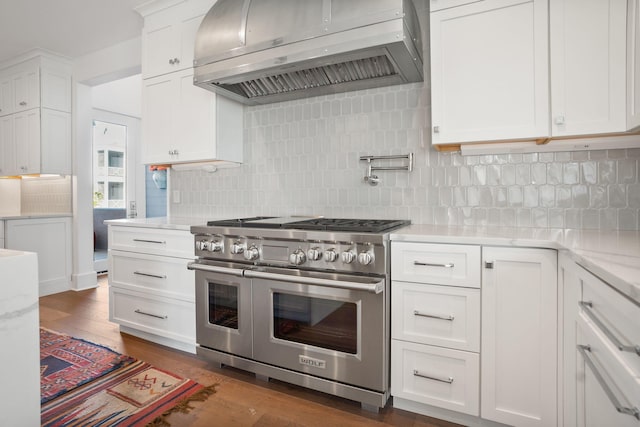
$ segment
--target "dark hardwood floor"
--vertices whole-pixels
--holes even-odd
[[[273,380],[266,382],[255,379],[253,374],[227,367],[217,369],[194,355],[165,347],[119,332],[118,326],[108,321],[108,289],[106,276],[101,276],[98,289],[77,292],[71,291],[40,298],[40,323],[42,327],[108,346],[117,351],[145,361],[155,366],[195,380],[204,385],[218,384],[217,392],[206,401],[193,403],[194,409],[188,414],[174,413],[167,418],[173,427],[194,426],[208,427],[217,426],[289,426],[375,426],[430,427],[453,427],[457,425],[392,408],[390,403],[377,414],[362,411],[358,403]]]

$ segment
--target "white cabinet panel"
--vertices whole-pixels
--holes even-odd
[[[13,76],[14,94],[14,112],[18,112],[40,107],[40,75],[38,66],[32,67],[28,66]]]
[[[190,259],[194,260],[194,242],[193,237],[189,232],[180,230],[171,230],[141,227],[117,226],[109,225],[109,248],[123,251]]]
[[[190,69],[144,80],[143,95],[143,115],[142,128],[143,162],[147,164],[162,163],[181,163],[211,160],[242,161],[243,115],[242,105],[200,88],[193,85],[193,70]]]
[[[41,172],[40,163],[41,156],[40,147],[40,109],[36,108],[14,114],[14,139],[17,170],[12,174],[33,174]]]
[[[71,218],[67,217],[53,218],[6,220],[6,229],[5,244],[8,249],[36,252],[38,256],[38,267],[40,287],[39,294],[42,296],[69,290],[71,286],[71,265],[72,261],[71,250]]]
[[[550,2],[551,111],[552,136],[583,135],[622,132],[626,131],[626,56],[626,33],[627,5],[625,0],[555,0]]]
[[[476,289],[409,283],[394,281],[392,285],[392,335],[395,339],[456,349],[478,352],[480,348],[480,290]]]
[[[640,0],[628,0],[627,41],[627,119],[627,128],[637,130],[640,126]]]
[[[480,247],[468,245],[453,245],[400,242],[392,242],[392,268],[394,280],[467,287],[480,287]]]
[[[6,175],[15,174],[17,169],[16,166],[16,158],[14,138],[14,115],[0,116],[0,175]]]
[[[539,249],[483,247],[483,259],[482,316],[481,417],[495,421],[520,426],[552,427],[557,425],[556,395],[557,391],[557,256],[554,250]]]
[[[479,354],[453,350],[408,342],[393,340],[391,354],[393,362],[391,375],[394,380],[392,384],[392,396],[477,416],[479,412]]]
[[[14,112],[14,84],[13,86],[12,76],[8,75],[0,75],[0,117]]]
[[[493,0],[474,3],[431,13],[431,80],[432,102],[432,143],[437,144],[542,138],[549,136],[548,53],[548,9],[546,0]]]

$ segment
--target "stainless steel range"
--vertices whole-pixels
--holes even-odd
[[[320,218],[257,217],[210,222],[205,226],[194,226],[196,260],[188,265],[196,272],[197,353],[220,365],[227,365],[250,371],[264,379],[273,378],[358,401],[367,409],[374,410],[385,406],[389,393],[389,252],[388,232],[410,223],[404,220],[360,220]]]

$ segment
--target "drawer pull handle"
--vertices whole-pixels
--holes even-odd
[[[439,267],[446,268],[452,268],[454,267],[454,263],[439,264],[435,263],[426,263],[418,261],[414,261],[414,265],[419,266]]]
[[[634,353],[640,357],[640,345],[630,345],[622,343],[600,319],[598,318],[593,310],[593,303],[590,301],[580,301],[579,304],[583,309],[584,313],[599,327],[613,344],[621,351],[630,352]]]
[[[454,381],[453,377],[443,378],[441,378],[424,374],[420,373],[418,370],[414,370],[412,375],[419,377],[427,379],[430,379],[435,381],[442,382],[450,384]]]
[[[135,313],[157,318],[162,319],[166,319],[169,317],[166,315],[158,315],[150,313],[144,312],[138,309],[134,310]]]
[[[133,275],[138,275],[142,276],[156,278],[161,279],[165,279],[168,277],[165,275],[159,275],[147,273],[136,271],[134,271]]]
[[[150,243],[159,244],[166,244],[166,241],[149,240],[143,239],[133,239],[133,241],[138,242]]]
[[[603,389],[618,412],[630,415],[640,420],[640,410],[635,407],[624,407],[613,392],[611,387],[607,383],[603,375],[598,370],[595,363],[590,354],[591,353],[591,349],[590,345],[578,345],[577,348],[583,357],[585,362],[593,373],[601,387]]]
[[[454,320],[454,316],[448,315],[450,316],[431,315],[433,314],[422,313],[417,310],[414,310],[414,315],[416,316],[432,318],[436,319],[440,319],[449,321],[453,321]]]

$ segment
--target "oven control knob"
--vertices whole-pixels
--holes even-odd
[[[320,260],[322,257],[322,253],[320,249],[321,248],[315,247],[308,250],[307,255],[308,259],[314,261]]]
[[[230,252],[233,254],[241,254],[243,253],[245,249],[245,245],[242,244],[238,242],[236,242],[231,245]]]
[[[363,265],[368,265],[372,263],[374,259],[374,257],[372,253],[368,252],[361,252],[358,256],[358,262]]]
[[[352,263],[355,259],[356,257],[355,253],[352,251],[346,251],[341,254],[341,258],[342,262],[348,264]]]
[[[207,246],[209,247],[205,248],[210,252],[222,252],[222,242],[220,241],[210,241]]]
[[[289,260],[292,264],[296,265],[300,265],[306,262],[307,257],[306,256],[303,250],[299,249],[298,249],[289,255]]]
[[[324,257],[327,262],[335,262],[338,257],[338,255],[334,249],[329,249],[324,252]]]
[[[201,241],[196,241],[196,250],[201,250],[199,251],[207,250],[209,246],[209,242],[205,240],[199,240]]]
[[[244,251],[244,258],[247,260],[252,261],[258,259],[259,255],[259,250],[254,244]]]

